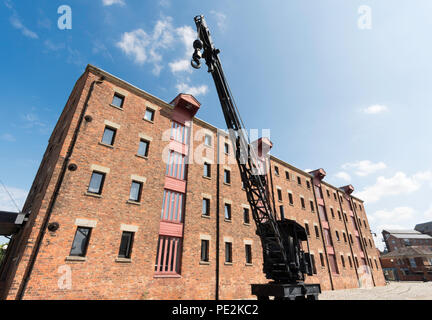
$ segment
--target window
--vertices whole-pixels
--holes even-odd
[[[225,154],[229,154],[229,144],[228,143],[224,143],[224,150]]]
[[[230,175],[230,171],[225,169],[224,172],[224,183],[226,184],[230,184],[231,182]]]
[[[276,165],[274,168],[275,172],[276,175],[279,176],[279,169]]]
[[[209,262],[209,240],[201,240],[201,261],[204,262]]]
[[[290,175],[288,171],[285,171],[286,180],[290,180]]]
[[[326,191],[328,197],[330,197],[330,193],[328,189]]]
[[[333,254],[329,254],[328,257],[331,272],[335,274],[339,274],[339,271],[337,265],[336,256]]]
[[[319,253],[320,257],[321,267],[325,267],[325,263],[323,253]]]
[[[171,221],[179,223],[182,222],[183,212],[183,204],[184,194],[165,189],[163,197],[163,202],[161,216],[161,220]]]
[[[248,208],[243,208],[243,214],[244,222],[245,224],[249,224],[250,223],[249,210]]]
[[[155,110],[152,109],[147,107],[145,112],[144,119],[152,122],[154,121]]]
[[[359,207],[360,211],[362,211],[362,207],[359,203]]]
[[[142,139],[141,139],[139,143],[138,155],[145,157],[149,156],[148,155],[149,148],[150,142],[146,140]]]
[[[204,198],[203,197],[202,208],[202,215],[206,216],[210,216],[210,199]]]
[[[117,107],[122,108],[123,106],[124,100],[124,96],[121,95],[117,93],[115,93],[113,97],[112,102],[111,104]]]
[[[318,226],[315,225],[314,227],[315,233],[316,238],[319,238],[319,231]]]
[[[225,203],[224,210],[225,208],[224,212],[226,221],[227,220],[231,220],[231,204]]]
[[[337,200],[337,197],[335,192],[333,193],[334,199],[335,200]]]
[[[411,267],[416,268],[417,266],[417,265],[414,258],[409,258],[409,260]]]
[[[301,177],[297,177],[297,181],[298,185],[301,185]]]
[[[353,244],[354,242],[351,234],[349,234],[349,238],[351,243]]]
[[[278,201],[282,201],[282,193],[281,189],[277,189],[277,191]]]
[[[225,262],[228,263],[232,263],[232,243],[230,242],[225,242]]]
[[[208,134],[205,134],[204,138],[204,142],[206,146],[211,146],[212,140],[212,136]]]
[[[346,235],[344,231],[342,234],[343,234],[344,241],[346,244],[347,240]]]
[[[306,179],[307,188],[310,189],[310,182],[307,180]]]
[[[341,213],[338,209],[337,213],[338,211],[338,219],[341,220],[342,220]]]
[[[310,204],[311,212],[314,212],[314,205],[313,201],[310,201]]]
[[[333,208],[330,208],[330,210],[332,218],[335,218],[334,212]]]
[[[155,266],[155,274],[179,274],[180,272],[181,243],[181,238],[176,237],[164,236],[159,236],[158,246],[157,250]]]
[[[310,255],[311,259],[312,267],[312,272],[313,274],[317,274],[315,259],[314,254],[312,254]]]
[[[342,255],[339,257],[341,258],[341,262],[344,269],[346,267],[345,264],[344,256]]]
[[[91,228],[83,227],[78,227],[73,241],[72,246],[70,253],[70,256],[76,256],[85,257],[91,233]]]
[[[283,205],[280,205],[279,208],[280,214],[280,218],[281,220],[285,218],[284,215],[284,209]]]
[[[185,180],[186,174],[186,159],[185,155],[179,153],[174,151],[171,151],[169,155],[168,164],[167,162],[166,171],[165,175],[181,180]]]
[[[101,143],[112,146],[114,143],[114,141],[116,133],[116,129],[114,129],[109,127],[105,127]]]
[[[310,236],[310,232],[308,223],[305,223],[305,229],[307,236]]]
[[[121,258],[125,258],[129,259],[131,255],[133,239],[134,237],[134,233],[132,232],[128,232],[124,231],[122,234],[121,240],[118,257]]]
[[[340,241],[340,239],[338,231],[335,231],[335,233],[337,241]]]
[[[351,258],[352,257],[348,256],[348,259],[350,267],[351,269],[353,267]]]
[[[252,248],[250,244],[245,244],[245,250],[246,264],[252,264]]]
[[[372,249],[373,247],[373,245],[371,239],[369,239],[369,244]]]
[[[305,209],[305,201],[303,197],[300,197],[301,205],[302,209]]]
[[[204,163],[204,171],[203,176],[206,177],[211,177],[211,165],[208,163]]]
[[[357,257],[354,257],[356,267],[358,268],[359,267],[359,263]]]
[[[292,205],[293,205],[293,197],[292,193],[288,193],[289,200],[289,204]]]
[[[376,259],[374,259],[375,265],[376,265],[376,269],[379,270],[379,267]]]
[[[365,220],[363,220],[364,226],[366,229],[367,227],[367,225]]]
[[[175,121],[172,121],[171,128],[171,138],[174,140],[179,142],[183,144],[188,144],[189,140],[189,127],[186,126]]]
[[[98,194],[100,195],[102,192],[102,190],[105,178],[105,173],[102,173],[94,171],[92,174],[88,190],[89,193]]]
[[[137,202],[140,202],[142,187],[142,182],[132,181],[130,192],[130,196],[129,200]]]

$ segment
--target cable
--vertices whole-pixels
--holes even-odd
[[[21,211],[18,206],[17,204],[10,193],[9,192],[6,187],[2,180],[0,178],[0,182],[8,195],[15,206],[17,208],[18,212],[22,212]]]

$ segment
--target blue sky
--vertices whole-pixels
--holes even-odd
[[[373,232],[380,233],[382,228],[412,228],[417,223],[432,220],[432,152],[430,145],[432,47],[430,40],[432,1],[365,0],[277,1],[186,1],[161,0],[149,1],[128,0],[58,1],[50,0],[28,1],[0,0],[0,11],[2,76],[0,82],[2,95],[0,113],[0,177],[21,207],[34,178],[52,130],[75,82],[89,62],[169,102],[180,91],[193,93],[202,104],[198,117],[221,128],[225,126],[213,83],[206,70],[192,71],[188,65],[195,31],[192,17],[203,13],[211,29],[216,46],[220,48],[223,66],[245,123],[251,128],[269,128],[274,146],[272,154],[302,169],[324,168],[327,173],[326,181],[336,186],[354,184],[356,195],[364,199]],[[72,30],[58,29],[58,7],[65,4],[72,8]],[[0,185],[0,210],[14,210],[13,206]]]

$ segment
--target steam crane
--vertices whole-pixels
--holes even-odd
[[[214,81],[231,141],[235,151],[235,155],[243,184],[256,226],[256,233],[260,238],[263,251],[263,271],[270,282],[266,284],[251,284],[252,294],[263,300],[268,300],[270,296],[282,300],[317,300],[321,290],[319,284],[304,284],[305,275],[312,275],[312,266],[310,254],[302,249],[302,242],[306,242],[309,252],[309,246],[305,229],[299,224],[292,220],[286,219],[276,219],[270,198],[269,185],[266,170],[263,170],[262,154],[264,153],[262,139],[258,143],[258,148],[250,143],[249,139],[225,77],[219,57],[220,50],[215,48],[205,21],[204,17],[200,15],[194,18],[198,34],[197,40],[193,43],[194,51],[191,63],[192,67],[198,70],[201,66],[201,59],[204,59]],[[260,150],[262,155],[258,158]]]

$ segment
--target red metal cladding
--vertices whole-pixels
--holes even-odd
[[[160,224],[160,235],[168,236],[177,237],[181,238],[183,233],[183,224],[181,223],[176,223],[165,221],[161,221]]]

